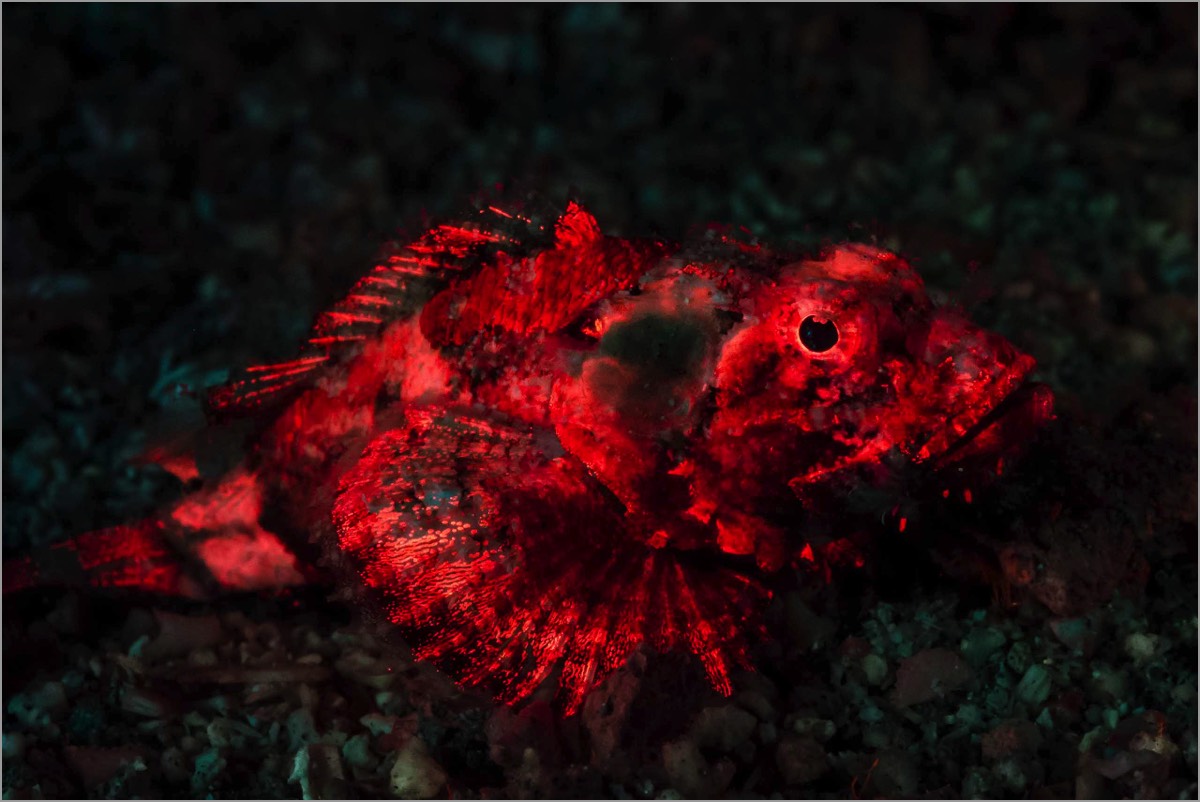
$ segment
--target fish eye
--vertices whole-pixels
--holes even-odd
[[[799,330],[799,340],[806,349],[814,353],[824,353],[836,346],[839,340],[839,333],[837,327],[832,320],[824,320],[810,314],[801,323]]]

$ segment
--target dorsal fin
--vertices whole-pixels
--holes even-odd
[[[486,205],[466,220],[434,226],[408,245],[392,246],[340,301],[318,316],[308,338],[294,358],[284,361],[247,367],[227,383],[211,389],[206,400],[207,413],[220,419],[257,413],[285,402],[333,367],[358,352],[364,341],[379,335],[387,325],[418,312],[429,292],[450,277],[467,277],[493,261],[500,253],[528,248],[526,241],[537,239],[537,231],[531,218]]]
[[[650,269],[677,250],[677,244],[663,241],[603,236],[595,218],[575,201],[571,201],[554,226],[554,247],[546,247],[526,258],[497,258],[472,275],[454,283],[431,300],[421,313],[421,331],[434,346],[463,345],[480,331],[491,328],[522,335],[537,331],[554,332],[565,326],[597,300],[633,286]]]
[[[602,233],[595,217],[574,200],[568,203],[567,208],[557,222],[555,231],[557,247],[561,250],[567,250],[584,247],[598,241],[602,238]]]

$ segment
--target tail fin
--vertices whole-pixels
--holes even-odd
[[[94,531],[38,550],[27,556],[3,562],[3,590],[5,594],[33,587],[86,587],[133,590],[189,598],[207,598],[221,591],[265,590],[305,584],[317,577],[302,565],[275,534],[259,525],[262,490],[256,476],[243,468],[232,472],[214,486],[183,498],[161,518]]]
[[[35,587],[86,587],[138,589],[154,593],[200,599],[207,595],[204,580],[195,574],[164,537],[164,524],[153,519],[137,523],[93,531],[68,540],[35,550],[32,554],[3,561],[3,593],[7,594]]]

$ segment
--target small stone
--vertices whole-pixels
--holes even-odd
[[[686,797],[700,797],[707,796],[709,767],[696,744],[688,737],[663,744],[662,751],[663,766],[672,785]]]
[[[259,733],[251,727],[238,721],[224,717],[219,717],[212,720],[206,728],[206,733],[212,746],[225,747],[231,747],[235,749],[241,749],[245,747],[248,740],[259,740]]]
[[[801,785],[813,782],[825,774],[829,768],[829,760],[822,746],[810,737],[793,737],[789,736],[781,741],[776,750],[776,763],[786,784],[791,785]]]
[[[1102,712],[1102,719],[1106,727],[1110,729],[1115,729],[1119,721],[1119,713],[1116,709],[1108,708]]]
[[[395,729],[398,719],[394,716],[387,716],[372,712],[362,716],[358,721],[369,731],[371,735],[377,737],[384,734],[389,734]]]
[[[349,765],[358,768],[367,768],[376,760],[370,749],[370,737],[363,732],[350,738],[342,747],[342,756]]]
[[[959,706],[953,715],[953,720],[956,724],[971,729],[975,729],[982,726],[984,719],[984,714],[978,705],[968,702]]]
[[[220,750],[214,747],[196,756],[191,783],[192,794],[194,798],[207,798],[212,790],[213,783],[223,774],[226,767],[226,761],[221,755]]]
[[[303,799],[347,799],[348,788],[342,767],[339,753],[336,747],[325,744],[311,744],[298,751],[295,757],[289,782],[299,782]]]
[[[876,723],[883,720],[884,714],[878,707],[868,701],[859,712],[859,719],[866,723],[871,724]]]
[[[1042,742],[1042,737],[1037,725],[1026,720],[1013,719],[1003,722],[981,737],[981,747],[984,758],[991,763],[1017,754],[1029,754],[1037,751]]]
[[[1190,704],[1197,698],[1197,689],[1195,683],[1177,685],[1172,691],[1172,698],[1180,704]]]
[[[334,663],[335,670],[340,674],[353,681],[379,691],[389,689],[394,682],[395,673],[392,666],[362,651],[355,651],[347,654]]]
[[[109,748],[67,745],[63,750],[68,762],[80,776],[86,788],[93,788],[107,781],[125,766],[132,766],[137,770],[145,770],[144,756],[142,748],[130,746]]]
[[[80,603],[80,596],[76,593],[69,593],[62,597],[53,610],[46,617],[47,622],[58,632],[69,635],[78,634],[81,626]]]
[[[900,708],[929,701],[941,697],[966,683],[971,678],[971,670],[958,654],[946,649],[927,649],[901,661],[896,674],[896,684],[892,694],[893,703]]]
[[[1005,661],[1008,666],[1014,673],[1023,674],[1027,669],[1031,660],[1031,648],[1026,641],[1017,641],[1010,649],[1006,657]]]
[[[64,687],[61,682],[49,681],[31,691],[14,695],[9,701],[6,709],[23,724],[30,727],[47,727],[67,709],[68,701]]]
[[[1147,333],[1133,328],[1126,327],[1115,330],[1111,336],[1114,351],[1122,362],[1149,363],[1153,361],[1158,353],[1158,344],[1154,337]]]
[[[279,229],[274,223],[266,222],[258,224],[243,223],[230,226],[230,243],[235,249],[255,252],[267,257],[273,257],[279,253],[282,241]]]
[[[994,776],[989,770],[981,767],[973,767],[967,773],[962,785],[962,796],[966,799],[992,799],[1000,797],[1002,793]]]
[[[881,686],[886,678],[888,669],[886,661],[881,657],[874,653],[870,653],[862,658],[861,664],[867,683],[872,686],[877,687]]]
[[[757,724],[757,720],[753,714],[733,705],[722,706],[706,708],[698,714],[692,726],[692,734],[698,746],[703,749],[714,749],[722,753],[731,753],[742,743],[749,739]]]
[[[871,777],[872,784],[879,793],[888,798],[902,798],[914,796],[919,783],[919,777],[914,757],[909,752],[900,750],[888,750],[879,754]]]
[[[192,772],[191,762],[180,747],[172,747],[165,749],[161,754],[159,763],[164,778],[172,785],[180,785],[186,783]]]
[[[405,747],[398,751],[389,774],[389,789],[394,797],[406,799],[429,799],[438,794],[445,784],[447,776],[444,770],[428,753],[423,741],[415,737],[409,740]]]
[[[784,604],[785,621],[790,642],[803,652],[816,650],[827,644],[836,633],[837,627],[832,621],[814,612],[801,598],[798,593],[790,593],[785,597]]]
[[[1048,707],[1043,709],[1037,718],[1035,723],[1041,728],[1049,730],[1054,728],[1054,718]]]
[[[1087,618],[1072,618],[1070,619],[1060,619],[1050,622],[1051,630],[1059,641],[1077,653],[1089,653],[1094,646],[1095,634],[1094,630]]]
[[[1040,665],[1032,665],[1027,670],[1016,688],[1016,695],[1025,703],[1035,707],[1041,706],[1048,698],[1052,688],[1053,682],[1049,672]]]
[[[961,652],[969,664],[975,668],[979,668],[985,665],[991,656],[1004,646],[1006,639],[1005,635],[999,629],[992,627],[974,629],[963,639],[960,645]]]
[[[1124,644],[1125,651],[1137,666],[1141,666],[1152,660],[1158,651],[1159,638],[1155,635],[1146,633],[1133,633],[1126,637]]]
[[[772,703],[764,693],[752,690],[738,692],[736,699],[739,704],[763,721],[772,721],[776,718],[777,713]]]
[[[187,660],[188,664],[199,667],[212,667],[217,665],[219,661],[216,653],[213,649],[207,648],[202,649],[198,649],[189,654]]]
[[[314,719],[311,711],[305,708],[301,708],[289,713],[286,724],[290,745],[295,749],[317,740],[318,736]]]
[[[1123,673],[1106,665],[1101,665],[1093,669],[1091,677],[1093,691],[1103,700],[1118,700],[1124,698],[1126,682]]]
[[[145,688],[134,686],[127,686],[120,695],[120,709],[124,711],[150,718],[164,719],[170,716],[174,712],[175,706],[169,698],[160,692]]]
[[[831,720],[809,717],[796,718],[792,723],[792,730],[798,735],[811,737],[820,743],[826,743],[836,733],[836,725]]]
[[[2,743],[2,755],[4,759],[13,759],[21,757],[25,751],[25,737],[21,733],[5,732],[0,739]]]
[[[998,762],[993,768],[994,775],[1014,794],[1020,794],[1025,791],[1030,783],[1029,773],[1024,762],[1013,757],[1008,757]]]
[[[143,648],[142,655],[146,660],[151,661],[187,654],[195,650],[213,647],[222,641],[224,633],[219,620],[215,615],[202,615],[190,616],[176,614],[154,609],[153,614],[158,624],[158,633]]]

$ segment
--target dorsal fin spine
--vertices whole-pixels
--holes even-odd
[[[565,211],[560,217],[556,225],[556,244],[559,249],[566,250],[583,247],[596,243],[602,239],[602,234],[595,217],[575,201],[570,201]]]

